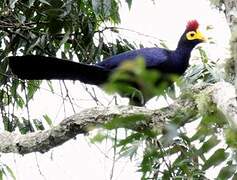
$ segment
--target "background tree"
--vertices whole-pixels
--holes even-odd
[[[28,113],[27,117],[16,116],[16,111],[25,108],[30,111],[28,104],[41,85],[42,81],[22,81],[12,76],[8,68],[7,56],[11,55],[36,54],[55,56],[60,56],[67,59],[77,59],[87,64],[121,52],[137,47],[120,37],[118,29],[113,26],[120,22],[119,13],[119,1],[115,0],[109,1],[90,1],[86,0],[70,1],[55,0],[23,1],[0,1],[0,12],[1,42],[0,55],[1,61],[0,92],[2,121],[5,131],[0,134],[0,151],[4,153],[13,152],[23,154],[34,152],[44,152],[63,143],[81,133],[86,134],[91,130],[99,126],[110,131],[111,136],[104,133],[98,133],[92,140],[96,142],[110,138],[113,142],[118,156],[135,158],[139,150],[143,152],[139,169],[142,173],[142,179],[172,178],[197,178],[205,179],[205,171],[214,166],[223,166],[218,175],[221,180],[236,176],[236,141],[237,105],[234,85],[235,75],[237,22],[236,12],[237,0],[225,1],[215,1],[216,6],[224,9],[231,31],[231,49],[232,55],[226,64],[225,81],[217,75],[218,70],[213,62],[209,61],[205,51],[199,49],[203,64],[192,66],[187,72],[182,81],[178,84],[181,94],[177,98],[166,93],[173,98],[174,102],[165,108],[153,110],[126,106],[120,106],[109,108],[100,106],[86,110],[64,120],[56,126],[52,126],[51,120],[47,115],[44,122],[36,119],[32,120]],[[108,42],[105,33],[107,31],[117,34],[116,39]],[[14,174],[7,165],[2,165],[0,179],[7,170],[14,178]],[[191,136],[185,128],[190,127],[190,123],[199,124]],[[121,138],[116,135],[122,129],[126,129],[126,138]],[[140,78],[151,74],[143,70]],[[45,122],[48,124],[52,127],[45,130]],[[53,92],[53,85],[48,81],[49,86]],[[132,1],[127,1],[127,5],[131,6]],[[19,130],[21,134],[14,131]]]

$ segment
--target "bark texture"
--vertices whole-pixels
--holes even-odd
[[[179,117],[184,121],[189,119],[195,115],[194,112],[197,112],[194,102],[181,99],[175,103],[168,107],[158,110],[151,110],[141,107],[129,106],[101,107],[97,107],[85,110],[79,113],[65,119],[58,125],[48,130],[43,131],[39,131],[35,133],[31,133],[23,135],[14,133],[4,132],[0,134],[0,152],[7,153],[13,152],[14,153],[25,154],[33,152],[39,152],[43,153],[46,152],[52,148],[58,146],[80,134],[86,134],[91,130],[102,125],[107,122],[115,118],[126,117],[131,116],[135,114],[140,114],[144,115],[144,120],[142,123],[138,123],[133,129],[139,131],[145,128],[152,128],[154,127],[161,128],[168,119],[174,118],[177,112],[181,111],[183,115]]]
[[[5,153],[14,153],[25,154],[33,152],[39,152],[43,153],[57,146],[58,146],[80,134],[85,134],[95,128],[99,127],[115,118],[128,117],[137,114],[141,114],[144,116],[144,120],[136,124],[132,129],[138,131],[144,130],[144,128],[161,128],[169,121],[175,120],[180,126],[186,122],[193,118],[197,118],[199,112],[196,100],[194,97],[198,94],[204,92],[208,92],[208,95],[216,105],[231,122],[237,123],[237,107],[234,88],[230,83],[224,82],[220,82],[211,86],[199,87],[192,89],[193,96],[182,96],[169,106],[161,109],[151,110],[144,107],[124,106],[106,107],[97,107],[85,110],[79,113],[65,119],[58,125],[48,130],[40,131],[23,135],[15,133],[4,132],[0,134],[0,152]]]
[[[213,94],[212,98],[214,103],[216,104],[218,109],[224,114],[229,121],[230,125],[234,125],[237,129],[237,103],[235,90],[234,86],[229,83],[219,82],[212,87],[213,89]]]
[[[232,78],[230,79],[234,81],[231,82],[235,82],[235,88],[237,93],[237,74],[236,76],[237,68],[237,0],[224,0],[225,10],[226,18],[230,28],[231,32],[231,38],[230,42],[231,50],[231,58],[227,64],[227,72]]]

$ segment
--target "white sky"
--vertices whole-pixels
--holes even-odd
[[[207,0],[157,0],[155,5],[149,0],[134,1],[130,12],[126,6],[121,11],[121,16],[122,22],[120,26],[121,27],[137,31],[147,35],[153,36],[166,41],[169,47],[175,48],[178,39],[184,30],[187,21],[191,19],[196,19],[200,22],[201,28],[205,33],[214,38],[216,45],[205,44],[201,45],[209,50],[209,55],[215,60],[226,55],[226,49],[228,45],[229,34],[226,22],[224,16],[217,11],[211,8]],[[41,172],[47,180],[95,180],[93,179],[105,180],[109,179],[111,167],[111,160],[105,157],[103,153],[107,154],[112,146],[108,142],[103,144],[98,147],[89,143],[87,138],[83,136],[78,136],[77,140],[72,140],[49,152],[42,155],[33,153],[28,155],[22,156],[10,154],[2,154],[0,161],[7,164],[16,172],[17,180],[40,180],[45,178],[40,173],[37,164],[36,157],[37,157]],[[55,125],[65,117],[73,114],[71,107],[67,105],[66,114],[63,110],[60,97],[51,94],[44,90],[41,90],[34,102],[30,104],[31,114],[31,118],[40,118],[42,114],[48,113],[54,120]],[[97,106],[83,89],[85,89],[77,83],[73,85],[68,82],[71,96],[76,99],[77,106],[75,111],[79,112],[82,109],[90,107]],[[136,180],[140,177],[135,166],[127,160],[121,160],[116,164],[115,171],[115,179],[125,179]],[[149,38],[126,31],[122,31],[127,38],[134,40],[144,42],[147,46],[151,46],[155,39]],[[102,100],[106,106],[112,97],[107,97],[106,95],[102,95]],[[204,31],[207,25],[211,25],[215,28],[209,32]],[[56,80],[55,84],[59,83]],[[60,91],[55,90],[60,94]],[[52,155],[53,160],[50,159]]]

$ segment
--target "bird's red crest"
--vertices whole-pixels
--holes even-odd
[[[187,31],[196,31],[198,29],[199,25],[198,21],[196,20],[191,20],[189,21],[188,22],[186,28]]]

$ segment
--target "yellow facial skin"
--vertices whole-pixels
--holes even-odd
[[[207,41],[206,40],[205,36],[197,29],[196,31],[191,31],[186,33],[186,38],[189,40],[199,40],[203,42]]]

